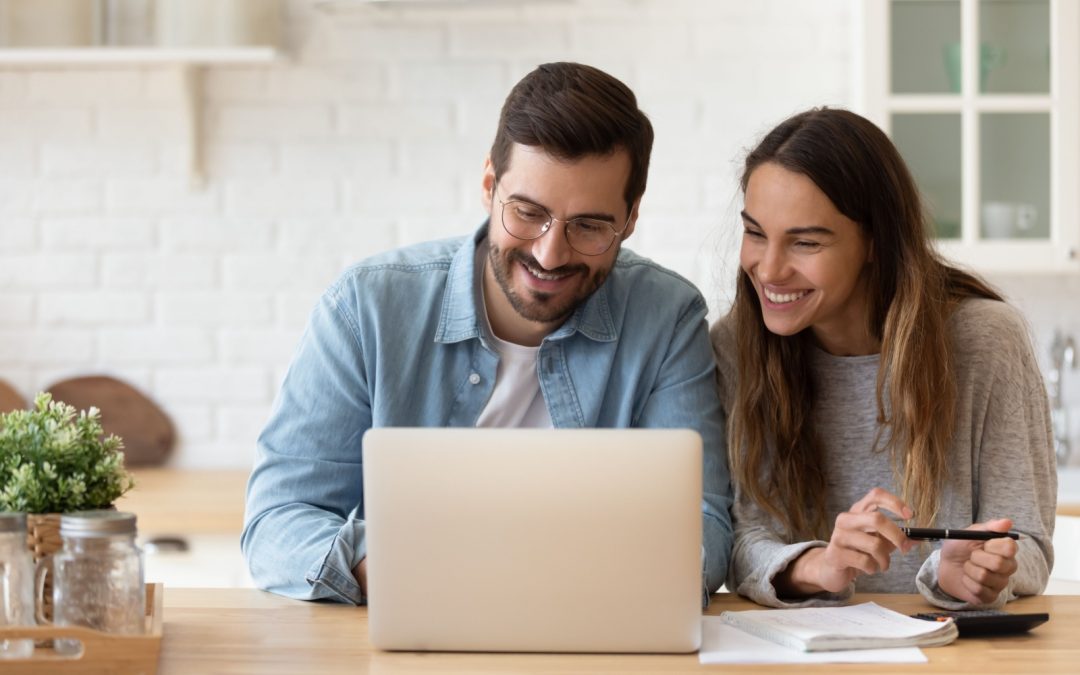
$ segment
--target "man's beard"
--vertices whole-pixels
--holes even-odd
[[[517,249],[511,249],[505,253],[493,243],[489,242],[489,263],[499,286],[515,311],[526,320],[542,323],[551,323],[568,317],[575,309],[586,301],[602,284],[610,272],[611,267],[596,270],[591,276],[589,267],[583,264],[563,266],[552,270],[546,270],[532,257]],[[525,298],[512,287],[513,267],[520,263],[531,269],[558,276],[584,275],[587,280],[579,284],[577,292],[564,299],[563,294],[550,294],[527,289]]]

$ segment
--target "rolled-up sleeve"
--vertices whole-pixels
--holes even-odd
[[[301,599],[327,599],[362,605],[364,598],[351,570],[365,557],[362,481],[362,435],[371,425],[371,409],[357,321],[341,306],[332,287],[322,298],[312,314],[273,407],[269,422],[258,438],[255,465],[248,484],[241,547],[256,586],[286,596]]]

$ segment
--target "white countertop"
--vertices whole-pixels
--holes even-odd
[[[1058,503],[1059,507],[1066,504],[1073,505],[1080,507],[1080,466],[1071,465],[1073,466],[1059,467],[1058,472]]]

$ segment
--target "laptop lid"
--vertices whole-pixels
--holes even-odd
[[[589,430],[378,428],[366,432],[363,445],[369,635],[374,647],[391,650],[585,652],[690,652],[700,644],[702,555],[702,441],[692,430],[622,429]]]

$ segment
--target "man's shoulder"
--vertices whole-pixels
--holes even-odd
[[[354,263],[344,270],[328,290],[330,294],[339,294],[349,289],[359,290],[389,284],[427,283],[433,275],[442,279],[450,268],[454,258],[468,239],[467,235],[419,243],[379,253]]]
[[[704,307],[705,301],[698,287],[677,272],[631,250],[623,248],[620,252],[609,280],[616,296],[614,300],[637,303],[645,303],[659,309],[663,305],[700,304]]]
[[[408,272],[442,268],[449,268],[452,260],[469,238],[467,235],[423,242],[382,252],[354,263],[346,270],[345,274],[362,274],[381,271],[399,271]]]

